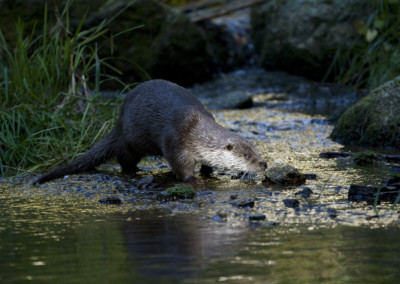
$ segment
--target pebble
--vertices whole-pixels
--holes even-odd
[[[99,200],[99,203],[104,204],[121,204],[122,202],[120,198],[119,197],[111,196],[110,197],[106,197]]]
[[[299,208],[300,202],[296,199],[284,199],[283,201],[286,207],[291,208]]]
[[[252,213],[254,214],[250,214],[248,218],[249,218],[250,221],[258,221],[265,220],[266,218],[266,216],[264,214],[260,213]]]

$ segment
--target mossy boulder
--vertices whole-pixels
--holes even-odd
[[[251,13],[252,39],[255,48],[259,55],[259,64],[267,70],[280,70],[317,80],[322,79],[328,70],[336,51],[341,48],[346,48],[355,44],[364,42],[363,37],[358,34],[354,26],[357,21],[367,21],[372,9],[372,1],[356,0],[350,0],[346,1],[340,0],[323,1],[317,0],[271,0],[260,6],[253,8]]]
[[[391,147],[400,149],[400,76],[386,83],[374,90],[368,95],[346,110],[344,114],[340,117],[331,135],[332,138],[345,144],[356,144],[366,146]]]

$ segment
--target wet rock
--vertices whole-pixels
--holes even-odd
[[[253,105],[252,97],[244,92],[238,91],[232,91],[234,92],[223,93],[219,96],[211,100],[209,103],[210,108],[215,109],[240,109],[251,108]]]
[[[211,190],[201,190],[197,192],[197,196],[201,197],[203,196],[207,196],[215,194],[215,192]]]
[[[362,201],[366,201],[370,204],[373,205],[379,190],[379,199],[377,200],[384,201],[395,202],[400,194],[400,186],[397,185],[397,178],[393,178],[388,180],[389,181],[384,182],[382,186],[358,185],[352,184],[349,189],[348,196],[349,201],[359,202]]]
[[[332,132],[331,137],[336,140],[346,144],[356,144],[368,146],[388,147],[400,148],[400,131],[399,127],[400,121],[400,90],[400,76],[386,83],[374,90],[368,95],[354,105],[347,109],[339,119],[337,124]]]
[[[317,179],[317,175],[313,173],[305,173],[307,174],[303,174],[303,175],[306,179],[307,180],[315,180]]]
[[[247,199],[245,200],[235,200],[230,202],[233,206],[241,208],[253,208],[255,204],[255,200],[253,199]]]
[[[363,0],[352,0],[348,1],[336,0],[329,1],[309,0],[272,0],[266,2],[263,6],[253,8],[251,16],[252,32],[252,38],[255,48],[259,55],[260,64],[267,70],[281,70],[300,75],[316,80],[323,78],[331,64],[336,51],[357,44],[364,45],[368,44],[361,35],[359,35],[354,27],[356,21],[367,22],[373,9],[373,4]]]
[[[323,152],[319,154],[319,157],[328,159],[333,158],[347,158],[351,156],[353,154],[349,152]]]
[[[238,199],[238,195],[236,194],[232,195],[231,194],[230,199],[233,200]]]
[[[306,199],[312,195],[313,193],[313,192],[309,187],[305,187],[304,189],[300,191],[295,193],[294,195],[299,195],[304,198]]]
[[[337,216],[337,210],[332,208],[328,208],[330,209],[327,209],[328,216],[332,219],[335,219]]]
[[[153,184],[154,181],[154,177],[153,176],[149,176],[141,179],[137,182],[137,186],[140,188],[144,188],[148,186],[149,185]]]
[[[375,199],[376,194],[378,190],[378,186],[370,186],[358,185],[352,184],[349,189],[348,196],[349,201],[365,201],[371,199]]]
[[[248,218],[249,218],[250,221],[261,221],[266,219],[266,216],[264,214],[260,213],[252,213],[254,214],[250,214]]]
[[[265,222],[253,221],[249,220],[249,225],[255,227],[275,227],[279,225],[281,224],[278,222],[271,221],[269,222],[263,221]]]
[[[209,44],[209,49],[215,61],[219,72],[221,71],[225,73],[231,71],[251,65],[254,66],[255,60],[254,48],[253,47],[250,38],[250,29],[249,16],[244,14],[241,19],[227,17],[223,19],[219,19],[214,21],[203,21],[198,24],[204,31]]]
[[[372,215],[370,216],[366,216],[366,220],[371,220],[380,218],[379,217],[379,215]]]
[[[218,217],[222,219],[225,219],[226,220],[228,216],[228,213],[227,212],[219,211],[218,211],[216,215]]]
[[[270,169],[268,169],[266,173],[265,178],[262,182],[265,185],[274,185],[295,186],[299,186],[305,183],[306,179],[305,175],[301,174],[295,167],[279,162],[272,165]]]
[[[211,108],[216,108],[212,103],[215,98],[221,95],[229,93],[239,92],[243,95],[250,96],[254,105],[258,106],[262,105],[268,108],[284,108],[293,111],[307,112],[329,114],[338,108],[347,107],[361,98],[366,95],[364,92],[351,90],[349,87],[337,84],[314,82],[301,77],[290,75],[283,72],[273,71],[266,71],[262,69],[252,69],[250,70],[233,72],[219,76],[213,80],[197,85],[191,88],[191,92],[200,98],[202,102]],[[272,127],[267,122],[266,127]],[[308,123],[313,123],[312,120]]]
[[[109,196],[111,197],[106,197],[99,200],[99,203],[104,204],[121,204],[122,202],[120,198],[119,197]]]
[[[400,177],[398,176],[394,177],[392,177],[388,179],[386,181],[385,180],[383,184],[384,186],[388,186],[397,187],[395,188],[400,189]]]
[[[284,199],[283,201],[286,207],[290,208],[294,208],[295,209],[299,208],[300,202],[296,199]]]

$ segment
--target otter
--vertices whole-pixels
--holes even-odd
[[[152,155],[165,157],[177,179],[187,182],[194,181],[194,168],[196,163],[202,163],[200,174],[209,175],[214,167],[235,171],[250,173],[261,171],[267,169],[267,164],[253,145],[246,139],[226,129],[217,123],[211,113],[207,111],[198,99],[183,87],[168,81],[158,79],[141,83],[128,93],[121,107],[120,116],[111,132],[80,157],[41,176],[34,184],[40,184],[70,174],[75,174],[89,171],[110,159],[115,157],[124,173],[134,173],[138,171],[137,164],[144,156]]]

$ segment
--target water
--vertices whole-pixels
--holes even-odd
[[[36,282],[61,283],[268,283],[397,283],[400,279],[400,258],[399,227],[393,226],[377,229],[365,227],[337,226],[326,228],[315,228],[311,226],[291,226],[287,227],[250,225],[236,220],[220,222],[200,218],[197,214],[180,214],[174,215],[162,210],[118,212],[111,212],[78,198],[74,199],[50,201],[35,199],[31,200],[19,198],[5,199],[2,191],[0,222],[0,283]]]
[[[345,150],[343,146],[329,139],[332,126],[328,124],[325,115],[301,113],[279,100],[272,107],[274,94],[258,95],[257,107],[246,110],[213,111],[217,121],[249,139],[255,144],[270,166],[278,160],[294,166],[304,173],[316,173],[317,180],[308,180],[304,187],[272,188],[263,186],[260,175],[253,181],[231,180],[230,176],[217,171],[215,180],[206,180],[194,185],[197,195],[193,200],[169,201],[159,199],[158,195],[162,188],[164,178],[171,175],[164,159],[148,159],[139,164],[143,171],[136,179],[152,175],[159,185],[137,188],[137,183],[130,177],[119,174],[112,165],[104,166],[101,173],[78,175],[48,183],[39,187],[32,186],[33,177],[10,181],[0,180],[0,283],[21,283],[31,281],[39,283],[344,283],[398,283],[400,279],[400,243],[398,239],[400,231],[399,204],[392,209],[392,204],[383,202],[375,208],[363,202],[353,203],[348,201],[347,194],[350,184],[379,184],[390,174],[386,167],[356,167],[347,159],[319,159],[319,152]],[[110,196],[118,198],[123,202],[117,205],[100,204],[98,200]],[[284,199],[297,199],[300,205],[297,209],[285,207]],[[309,199],[297,195],[305,186],[313,190]],[[234,202],[252,200],[254,207],[238,207]],[[264,214],[265,220],[252,222],[249,218],[255,214]]]

